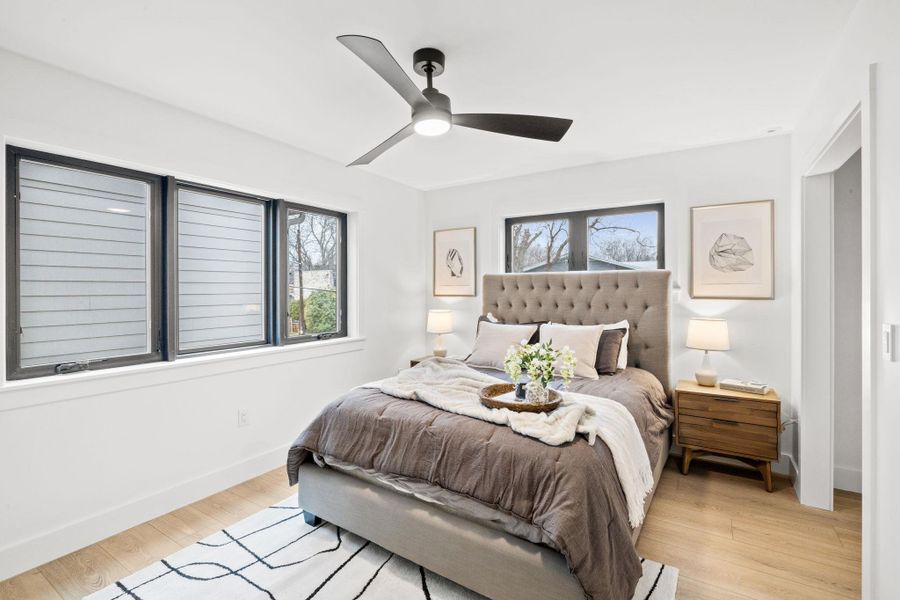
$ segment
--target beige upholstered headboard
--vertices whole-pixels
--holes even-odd
[[[509,323],[553,322],[576,325],[608,324],[627,319],[630,324],[630,336],[628,346],[628,364],[652,372],[669,392],[669,272],[660,270],[650,271],[614,271],[484,275],[483,288],[483,314],[491,313],[501,321]]]

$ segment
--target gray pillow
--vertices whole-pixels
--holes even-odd
[[[616,374],[618,367],[618,359],[621,345],[624,341],[626,329],[604,329],[601,335],[595,364],[598,374],[605,375]]]
[[[489,321],[480,321],[474,347],[472,353],[464,360],[469,366],[504,370],[504,360],[509,347],[520,344],[524,339],[527,343],[539,328],[535,325],[512,325],[493,323]]]

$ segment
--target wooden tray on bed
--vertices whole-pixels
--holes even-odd
[[[501,384],[492,384],[481,389],[480,394],[480,398],[483,405],[493,409],[498,409],[505,408],[515,412],[550,412],[556,409],[561,403],[561,396],[556,390],[548,389],[549,395],[549,401],[545,403],[530,403],[523,400],[500,398],[498,397],[515,391],[515,384],[507,383]]]

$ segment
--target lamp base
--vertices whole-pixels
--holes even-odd
[[[710,372],[702,371],[697,371],[695,374],[695,378],[698,384],[702,386],[713,387],[717,386],[717,373],[714,371]]]
[[[437,357],[446,357],[447,351],[444,345],[443,340],[443,334],[437,334],[433,351],[433,355]]]
[[[705,350],[703,360],[701,366],[695,373],[695,378],[698,384],[702,386],[713,387],[717,385],[717,371],[712,367],[709,356],[709,352]]]

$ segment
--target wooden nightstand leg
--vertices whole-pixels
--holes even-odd
[[[773,479],[772,475],[771,462],[769,461],[764,461],[760,466],[760,470],[763,476],[767,492],[772,493],[774,490]]]
[[[692,460],[693,456],[693,450],[689,448],[683,448],[682,465],[681,471],[683,475],[687,475],[689,471],[690,464]]]

